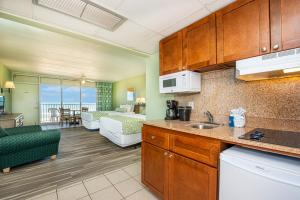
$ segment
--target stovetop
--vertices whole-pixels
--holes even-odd
[[[241,139],[250,140],[258,142],[273,144],[290,147],[296,148],[300,148],[300,132],[283,131],[277,130],[265,129],[259,128],[257,128],[239,137]]]

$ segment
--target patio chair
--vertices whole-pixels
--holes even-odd
[[[89,108],[87,107],[82,107],[81,110],[81,112],[88,112]]]
[[[65,120],[66,124],[68,124],[70,122],[71,118],[71,111],[68,107],[68,109],[60,108],[60,123],[62,126]]]
[[[49,114],[50,112],[50,121],[53,122],[58,122],[59,116],[59,110],[56,108],[49,108],[48,111]]]

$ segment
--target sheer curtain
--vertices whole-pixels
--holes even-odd
[[[97,95],[97,102],[96,100],[97,106],[97,111],[107,111],[112,110],[112,83],[104,82],[98,82],[96,83]]]

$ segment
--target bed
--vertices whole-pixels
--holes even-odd
[[[124,113],[113,111],[95,111],[91,112],[82,112],[81,115],[82,120],[82,124],[86,129],[91,130],[98,130],[100,126],[100,120],[99,122],[100,117],[104,116],[113,115],[131,115],[135,113],[131,112],[128,112]]]
[[[95,130],[99,129],[100,123],[99,125],[99,120],[101,116],[104,116],[109,114],[109,111],[96,111],[92,112],[82,112],[81,115],[82,120],[82,124],[86,129],[91,130]]]
[[[141,142],[141,130],[143,121],[145,121],[145,115],[135,114],[125,114],[121,115],[112,115],[102,116],[100,119],[100,125],[99,132],[100,134],[119,146],[124,147],[130,146]]]

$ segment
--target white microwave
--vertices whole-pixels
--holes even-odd
[[[196,93],[201,91],[201,74],[196,72],[189,71],[185,70],[187,71],[183,71],[175,73],[164,75],[159,77],[159,83],[160,93]]]

